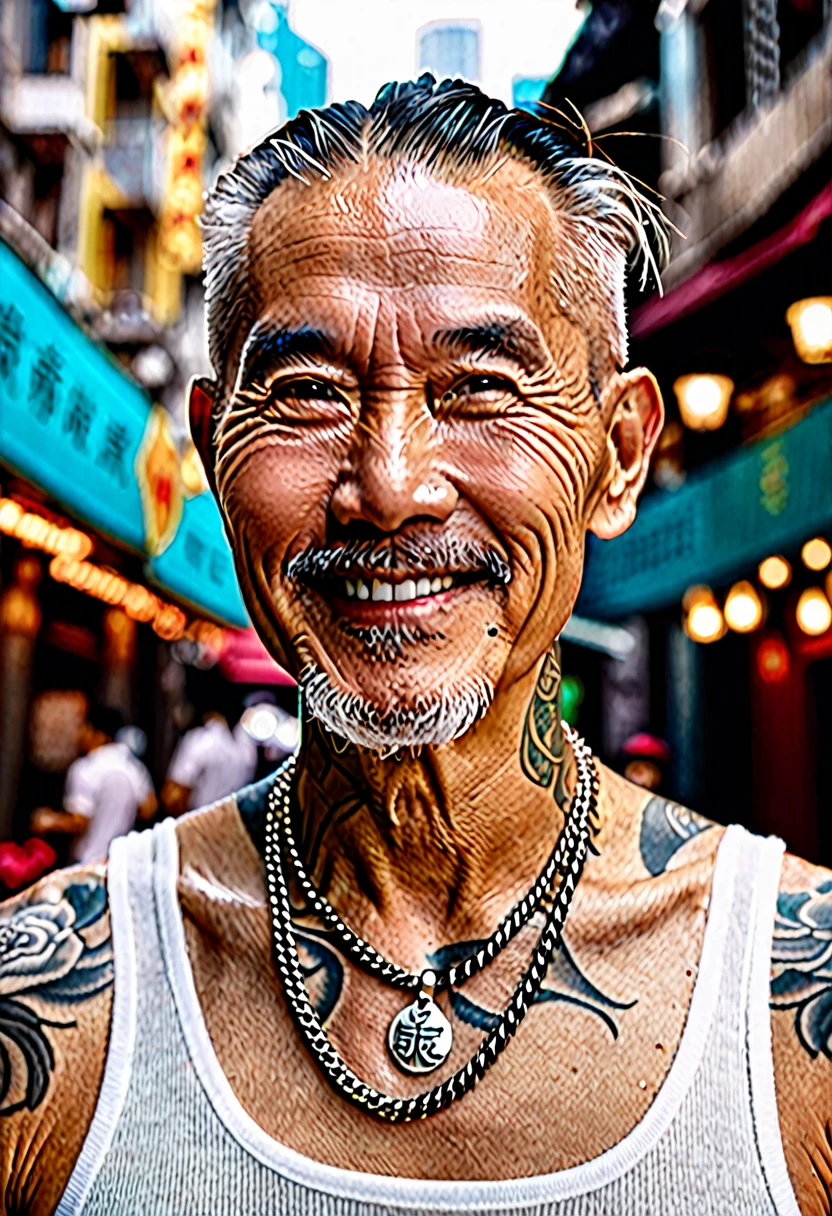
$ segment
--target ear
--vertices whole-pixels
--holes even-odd
[[[608,419],[606,469],[601,479],[599,494],[588,523],[589,529],[602,539],[610,539],[623,533],[632,523],[636,515],[637,501],[646,479],[652,454],[664,422],[664,408],[660,391],[654,376],[647,369],[640,368],[611,378],[604,393],[603,412]]]
[[[217,386],[215,382],[206,377],[192,377],[189,388],[189,420],[192,439],[202,461],[211,490],[216,492],[214,471],[213,415]]]

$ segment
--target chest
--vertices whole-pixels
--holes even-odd
[[[269,928],[264,908],[227,923],[219,939],[186,917],[188,948],[207,1027],[220,1064],[243,1107],[270,1136],[316,1161],[371,1173],[486,1180],[553,1172],[589,1160],[620,1141],[642,1118],[665,1079],[682,1035],[701,950],[706,901],[697,882],[680,892],[678,883],[664,892],[655,888],[614,923],[603,912],[610,902],[587,890],[576,902],[561,950],[553,957],[540,990],[516,1036],[471,1094],[433,1118],[391,1128],[352,1108],[326,1082],[293,1023],[271,960]],[[351,966],[312,926],[299,934],[299,951],[309,991],[337,1051],[355,1073],[385,1093],[409,1098],[465,1065],[475,1053],[494,1018],[508,1003],[535,942],[536,926],[530,925],[494,963],[453,993],[437,998],[453,1029],[453,1048],[445,1066],[418,1078],[405,1077],[394,1065],[387,1049],[388,1026],[410,998]]]

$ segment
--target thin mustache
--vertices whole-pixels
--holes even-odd
[[[482,571],[493,584],[505,587],[511,582],[511,570],[503,555],[493,546],[474,540],[459,541],[451,537],[438,536],[430,538],[405,536],[373,540],[349,540],[340,545],[322,546],[311,545],[290,560],[286,568],[287,577],[296,581],[305,582],[349,575],[371,576],[380,572],[405,576],[430,572],[463,573]]]

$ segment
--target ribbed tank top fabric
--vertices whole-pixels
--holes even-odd
[[[58,1216],[381,1216],[459,1211],[512,1212],[520,1216],[666,1216],[800,1216],[784,1160],[775,1101],[768,1006],[769,957],[782,850],[781,841],[757,839],[736,826],[727,830],[718,850],[700,965],[684,1033],[666,1080],[644,1118],[621,1142],[594,1160],[557,1173],[512,1181],[450,1182],[390,1178],[322,1165],[271,1140],[243,1110],[219,1066],[197,1001],[177,896],[178,852],[174,824],[169,822],[114,843],[108,876],[115,955],[115,994],[110,1046],[98,1107],[86,1142],[58,1209]]]

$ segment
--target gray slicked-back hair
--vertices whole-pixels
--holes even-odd
[[[290,178],[306,183],[331,177],[343,166],[360,163],[370,156],[420,165],[439,174],[484,168],[506,155],[526,162],[540,173],[556,211],[574,223],[569,265],[557,287],[560,308],[588,334],[591,364],[625,364],[627,355],[624,285],[627,264],[640,265],[642,288],[651,270],[656,276],[669,251],[668,228],[657,204],[641,193],[627,175],[609,162],[580,152],[561,127],[541,116],[510,108],[462,80],[438,82],[428,73],[417,81],[385,84],[369,109],[353,100],[303,112],[238,159],[209,192],[202,220],[210,358],[221,383],[236,339],[247,334],[254,316],[247,288],[249,235],[255,213],[276,187]]]

